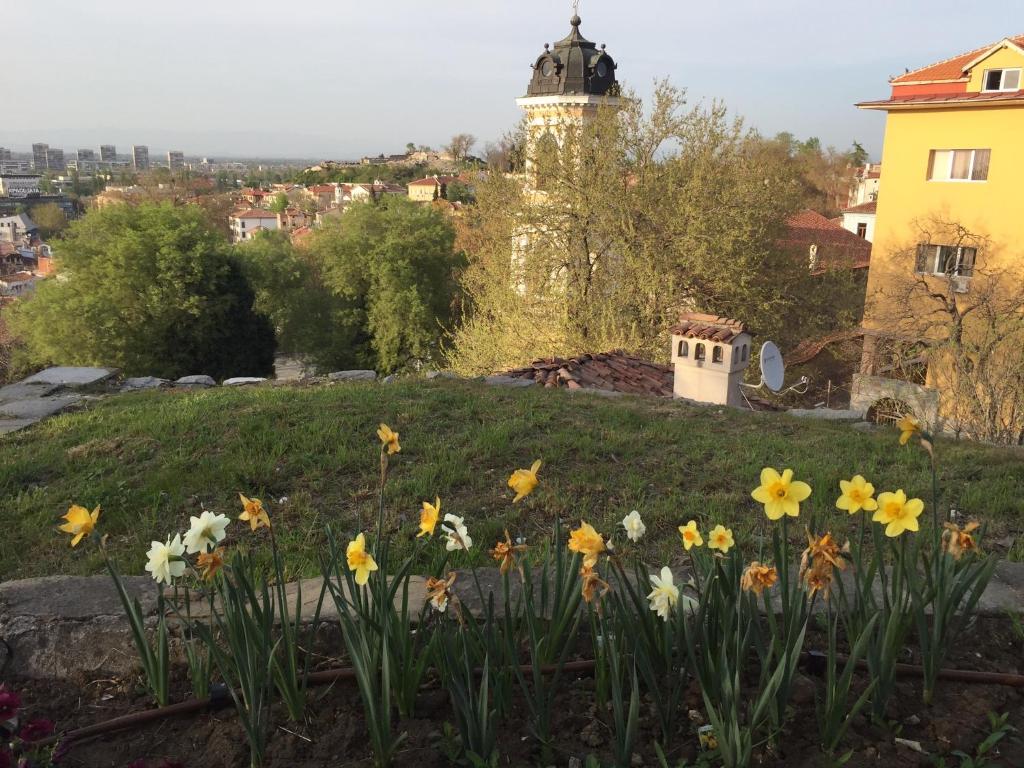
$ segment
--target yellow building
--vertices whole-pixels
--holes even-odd
[[[887,399],[901,403],[936,427],[960,429],[962,425],[949,423],[958,416],[945,372],[949,357],[941,349],[959,312],[978,304],[992,283],[994,273],[1024,269],[1024,199],[1019,191],[1024,170],[1024,42],[1024,36],[1004,40],[891,79],[891,98],[857,104],[861,108],[888,113],[882,162],[886,173],[879,197],[864,321],[866,336],[860,376],[854,377],[853,407],[867,408]]]

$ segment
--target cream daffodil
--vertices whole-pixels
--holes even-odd
[[[659,617],[666,621],[670,618],[671,610],[679,600],[679,589],[674,584],[673,574],[669,568],[666,566],[661,569],[660,575],[651,575],[650,580],[653,588],[647,597],[650,604],[650,610],[655,611]]]
[[[180,534],[176,534],[173,539],[168,538],[166,542],[152,541],[151,546],[147,553],[148,561],[144,569],[149,572],[157,583],[171,584],[173,579],[179,577],[184,573],[186,566],[183,556],[186,550],[182,543]]]
[[[199,517],[190,516],[190,528],[183,537],[183,541],[187,554],[196,554],[205,552],[213,548],[226,537],[226,528],[230,521],[226,515],[213,513],[204,510]]]

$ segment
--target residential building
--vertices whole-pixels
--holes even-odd
[[[460,181],[459,176],[432,176],[410,182],[407,186],[409,199],[415,202],[429,202],[440,199],[447,199],[447,189],[449,185]]]
[[[47,153],[49,149],[49,145],[45,143],[33,143],[32,148],[33,168],[37,171],[42,172],[48,170]]]
[[[113,163],[117,162],[116,145],[100,145],[100,158],[103,163]]]
[[[46,168],[51,171],[62,172],[66,170],[66,163],[63,149],[47,148],[46,153]]]
[[[877,201],[868,201],[842,210],[842,228],[869,242],[873,242],[874,238],[875,223],[877,215]]]
[[[249,240],[261,231],[273,231],[281,228],[281,223],[278,214],[266,210],[256,209],[250,209],[230,214],[229,223],[232,233],[232,242],[243,242]]]
[[[183,170],[185,165],[183,152],[179,151],[168,151],[167,156],[167,164],[169,169],[173,172]]]
[[[334,204],[336,195],[337,185],[335,184],[310,185],[306,190],[306,194],[311,198],[316,205],[318,209],[325,209]]]
[[[149,153],[148,146],[142,145],[133,145],[131,149],[132,153],[132,166],[137,172],[149,169]]]
[[[40,187],[41,175],[32,173],[0,173],[0,197],[6,197],[23,198],[40,194]]]
[[[858,168],[854,176],[853,182],[850,188],[849,197],[846,203],[846,207],[852,207],[877,201],[880,187],[882,165],[878,164],[867,163],[862,167]]]
[[[1024,144],[1021,140],[1024,110],[1024,35],[997,42],[891,79],[889,98],[857,104],[861,109],[882,111],[887,115],[882,164],[885,169],[885,193],[878,198],[864,325],[865,341],[860,374],[854,378],[852,406],[865,408],[883,400],[898,401],[935,428],[947,426],[960,405],[948,395],[959,385],[948,363],[950,351],[931,353],[939,341],[949,341],[949,328],[936,325],[937,318],[953,309],[954,315],[985,295],[985,288],[995,286],[1006,298],[1005,285],[1019,286],[1024,268],[1024,218],[1021,214],[1020,180],[1024,174]],[[889,350],[900,344],[918,353],[913,367],[892,365]],[[1011,283],[993,283],[992,274],[1018,274]],[[966,319],[956,334],[975,334]],[[932,302],[942,296],[938,316]]]
[[[870,264],[872,245],[864,239],[849,232],[839,224],[812,210],[803,210],[786,219],[784,232],[777,242],[780,246],[793,253],[796,258],[806,261],[809,269],[815,273],[838,269],[867,270]]]
[[[0,296],[11,297],[21,297],[33,290],[39,278],[32,271],[21,271],[8,275],[0,276]]]
[[[10,149],[2,147],[0,147],[0,166],[4,165],[3,164],[12,162],[12,154]]]
[[[0,242],[16,243],[26,237],[35,234],[38,228],[27,214],[19,214],[0,218]]]

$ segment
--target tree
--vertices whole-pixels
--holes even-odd
[[[39,228],[43,238],[48,239],[58,235],[68,226],[67,218],[62,209],[55,203],[45,203],[29,208],[29,215]]]
[[[387,196],[377,204],[352,205],[340,219],[329,222],[310,237],[307,247],[322,275],[323,282],[344,305],[345,325],[356,330],[352,335],[354,352],[380,372],[390,372],[436,361],[441,358],[441,340],[456,314],[458,295],[456,273],[464,264],[463,256],[454,249],[455,233],[446,217],[431,206],[417,206],[403,197]]]
[[[72,224],[58,250],[59,278],[42,282],[32,297],[18,303],[10,317],[12,332],[25,343],[23,363],[32,364],[104,365],[120,368],[126,375],[151,375],[171,378],[203,372],[217,378],[245,375],[265,375],[273,369],[274,333],[266,317],[253,311],[254,294],[226,240],[209,226],[199,207],[147,203],[136,206],[111,206],[94,211]]]
[[[416,144],[412,142],[406,143],[406,153],[412,155],[416,150]]]
[[[476,139],[473,135],[464,133],[454,135],[445,149],[452,155],[453,160],[457,162],[466,160],[472,148],[476,143]]]
[[[453,203],[473,203],[475,198],[471,189],[469,186],[459,181],[454,181],[446,185],[445,194],[445,199]]]
[[[854,141],[849,154],[849,160],[851,165],[855,168],[861,168],[869,162],[869,155],[865,148],[857,141]]]
[[[461,282],[468,299],[466,316],[453,335],[453,363],[464,372],[481,373],[512,367],[535,358],[624,348],[652,359],[668,358],[668,329],[682,311],[697,310],[743,319],[759,334],[770,335],[782,343],[802,336],[819,315],[832,319],[834,308],[821,304],[805,258],[796,259],[778,245],[786,217],[798,207],[800,189],[795,165],[786,154],[768,152],[764,141],[727,116],[722,104],[684,110],[685,93],[667,83],[660,83],[649,110],[628,94],[617,111],[605,106],[586,125],[566,125],[559,136],[533,142],[526,160],[534,184],[524,184],[521,178],[492,173],[476,187],[477,204],[461,223],[459,244],[471,258]]]
[[[958,222],[935,216],[918,223],[917,243],[948,243],[936,253],[936,246],[916,245],[886,255],[887,279],[868,299],[866,316],[874,327],[882,329],[872,341],[872,366],[886,370],[891,378],[905,378],[938,391],[938,410],[945,427],[961,436],[1005,444],[1024,445],[1024,279],[1022,269],[1000,266],[1020,263],[1019,254],[1007,258],[1002,245]]]
[[[289,199],[285,193],[281,192],[275,195],[268,207],[269,210],[276,213],[282,213],[289,207]]]

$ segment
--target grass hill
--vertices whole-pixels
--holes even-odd
[[[556,514],[571,522],[583,517],[607,533],[633,508],[640,511],[649,529],[643,543],[650,558],[667,563],[681,559],[676,527],[693,516],[705,530],[717,521],[733,527],[737,542],[755,555],[766,528],[764,514],[749,496],[762,466],[789,467],[814,487],[813,512],[840,532],[852,521],[834,509],[839,480],[861,472],[880,490],[902,488],[929,501],[930,478],[924,452],[913,446],[900,448],[894,430],[861,433],[845,425],[632,397],[613,398],[540,389],[512,390],[459,381],[414,381],[390,385],[352,384],[319,387],[268,387],[125,395],[108,398],[87,411],[55,418],[0,441],[0,579],[63,573],[96,573],[102,568],[94,543],[73,551],[55,528],[69,504],[102,505],[101,530],[125,573],[142,573],[149,541],[183,529],[203,507],[237,517],[239,491],[266,500],[293,574],[308,575],[317,572],[317,546],[327,522],[348,536],[361,519],[374,520],[379,467],[376,425],[382,420],[401,433],[402,452],[393,459],[387,499],[414,531],[421,501],[440,495],[444,511],[465,517],[480,559],[505,528],[535,544],[548,534]],[[937,450],[945,503],[987,522],[996,538],[1023,530],[1024,462],[1019,451],[940,440]],[[515,507],[505,481],[513,468],[528,467],[536,457],[544,460],[539,490]],[[1009,556],[1024,560],[1024,545],[1019,536]]]

